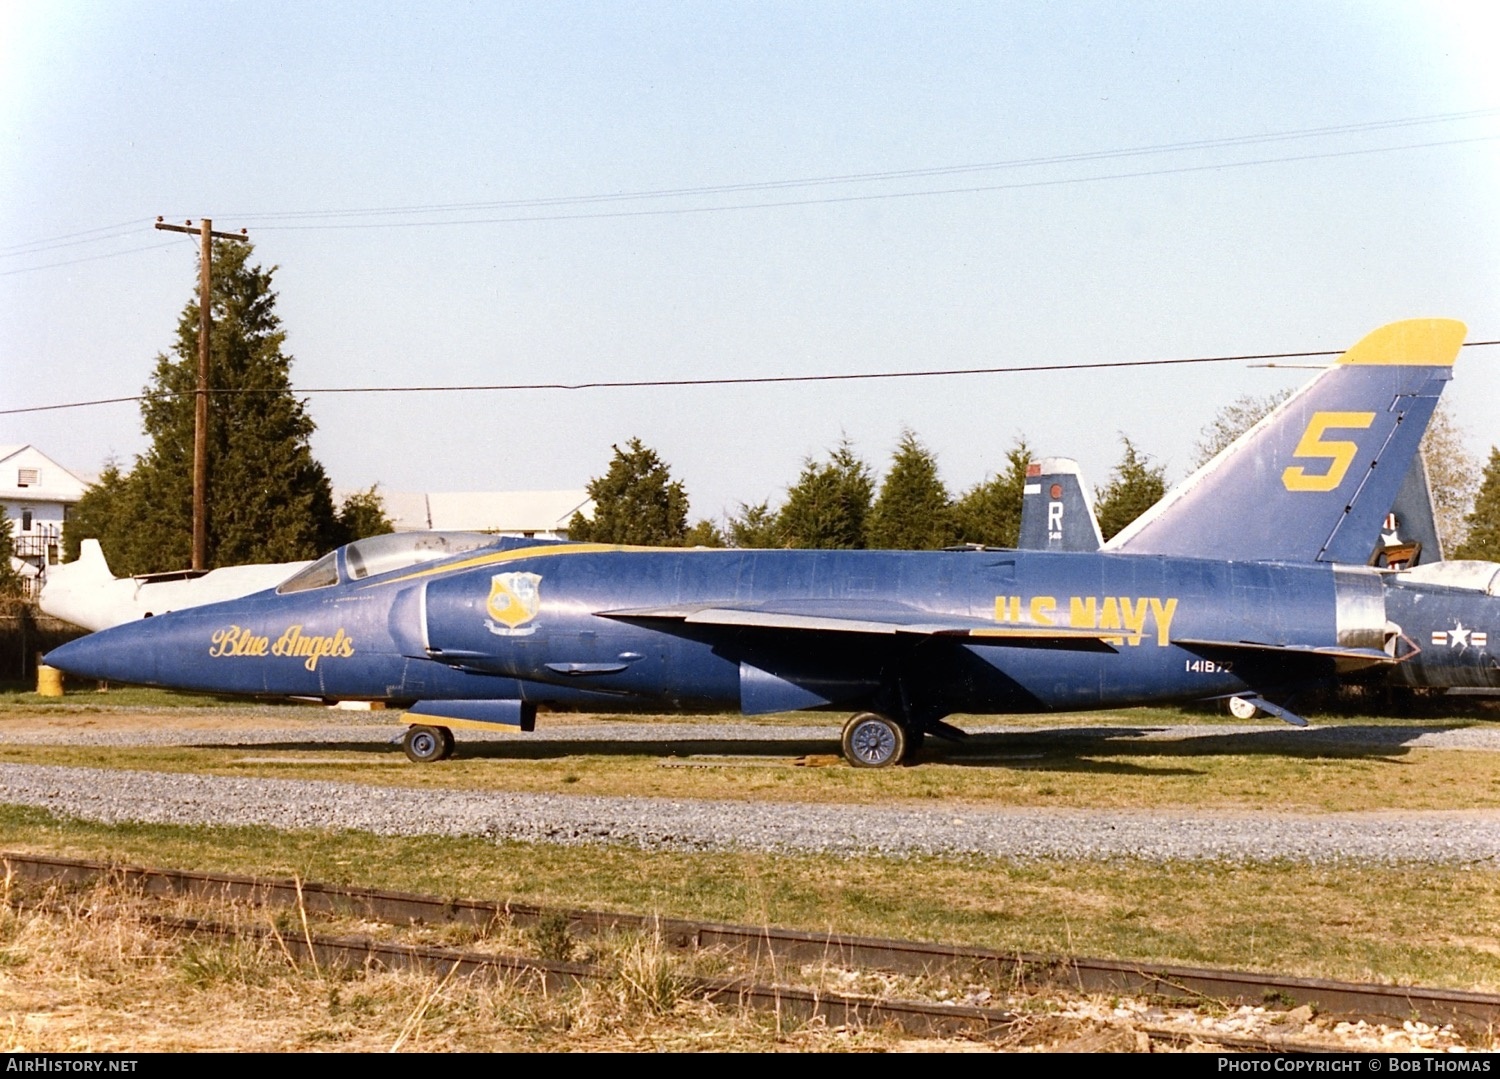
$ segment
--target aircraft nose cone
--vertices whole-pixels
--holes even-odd
[[[134,625],[98,632],[76,639],[48,652],[43,658],[44,663],[77,677],[132,682],[150,682],[155,680],[157,650],[146,634],[139,633]]]

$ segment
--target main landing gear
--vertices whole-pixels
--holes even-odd
[[[451,730],[441,726],[414,725],[410,727],[403,737],[402,744],[404,752],[412,762],[425,763],[449,759],[453,754],[456,742]]]
[[[885,768],[909,761],[920,748],[924,740],[925,731],[874,711],[855,714],[846,724],[842,733],[841,744],[843,756],[853,767],[872,768]]]

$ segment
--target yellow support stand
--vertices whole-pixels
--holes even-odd
[[[37,692],[39,696],[48,697],[60,697],[64,696],[63,674],[61,670],[42,664],[38,664],[37,673]]]

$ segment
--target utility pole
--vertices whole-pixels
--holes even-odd
[[[212,231],[210,218],[203,218],[196,229],[189,220],[182,225],[167,224],[160,215],[155,222],[155,229],[200,235],[200,288],[199,363],[195,405],[193,483],[193,509],[192,570],[207,570],[207,435],[208,425],[212,278],[211,273],[212,243],[213,238],[248,242],[247,229],[237,234]]]

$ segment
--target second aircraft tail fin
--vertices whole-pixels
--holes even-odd
[[[1028,464],[1023,494],[1018,546],[1024,550],[1097,551],[1103,542],[1089,493],[1083,483],[1079,463],[1069,458],[1049,457]]]

